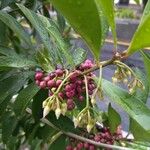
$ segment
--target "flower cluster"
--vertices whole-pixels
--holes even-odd
[[[112,78],[113,83],[116,83],[121,82],[125,84],[127,84],[128,90],[129,88],[129,93],[131,94],[135,92],[137,88],[139,88],[143,90],[144,89],[144,85],[143,84],[137,77],[133,71],[128,66],[123,63],[119,61],[116,61],[115,63],[117,67],[117,69],[116,69],[114,74]]]
[[[87,133],[86,132],[81,135],[83,136],[96,142],[97,142],[113,145],[115,141],[117,141],[121,139],[122,139],[122,135],[121,130],[117,130],[115,133],[111,133],[109,129],[110,128],[105,127],[100,129],[102,130],[100,131],[99,132],[95,134],[91,134]],[[69,143],[66,147],[66,150],[84,150],[82,149],[87,150],[94,150],[98,149],[97,147],[93,145],[86,142],[82,142],[78,140],[71,138],[69,138]]]
[[[43,106],[44,110],[43,113],[43,117],[45,117],[49,112],[51,110],[55,111],[57,118],[59,118],[60,114],[66,115],[64,114],[68,111],[69,111],[73,110],[76,106],[77,108],[75,101],[83,102],[85,99],[86,92],[85,83],[85,79],[81,72],[83,72],[89,69],[94,66],[94,65],[91,60],[87,60],[84,62],[74,70],[72,71],[61,69],[60,68],[48,74],[46,74],[42,71],[37,71],[35,75],[36,84],[41,88],[44,89],[48,89],[49,91],[49,97],[43,102]],[[88,94],[89,96],[92,95],[96,87],[96,86],[93,79],[91,78],[95,75],[92,73],[85,74],[87,75],[86,76],[88,85]]]

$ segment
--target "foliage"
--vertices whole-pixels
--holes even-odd
[[[60,149],[64,149],[70,146],[99,149],[98,146],[102,147],[115,149],[124,146],[132,148],[145,149],[149,147],[150,127],[150,109],[146,104],[149,95],[150,77],[150,56],[148,52],[141,50],[150,45],[149,35],[150,19],[150,0],[149,0],[145,9],[139,26],[127,50],[123,52],[117,51],[117,45],[116,28],[114,14],[114,6],[113,1],[105,0],[89,0],[85,1],[81,0],[70,0],[66,1],[50,0],[32,0],[34,1],[24,0],[17,1],[15,0],[1,0],[0,9],[0,29],[1,33],[0,38],[0,149],[20,149],[23,144],[31,149]],[[115,103],[126,112],[130,118],[130,132],[134,135],[134,140],[130,142],[125,138],[122,141],[122,135],[119,127],[121,123],[121,117],[113,107],[112,103]],[[103,45],[110,27],[114,41],[114,47],[116,52],[110,60],[99,61]],[[145,65],[146,75],[140,69],[132,69],[121,60],[140,50]],[[87,51],[79,47],[75,48],[72,42],[73,35],[79,35],[88,45],[93,55],[93,60],[86,59],[87,55]],[[112,78],[113,83],[103,78],[102,74],[103,68],[109,65],[114,65],[116,70]],[[110,98],[110,102],[108,106],[108,112],[104,112],[99,109],[97,104],[99,99],[105,98],[106,96]],[[122,83],[126,85],[128,90],[122,88],[114,83]],[[99,76],[92,73],[96,70],[99,70]],[[74,139],[74,146],[70,141]],[[96,146],[93,141],[97,142]]]

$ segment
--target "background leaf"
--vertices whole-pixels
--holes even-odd
[[[39,90],[39,88],[36,84],[35,86],[35,83],[31,83],[31,84],[26,87],[26,88],[21,91],[17,97],[17,98],[14,103],[14,110],[17,116],[18,116],[22,115],[26,108],[28,104],[34,96]]]
[[[117,104],[121,107],[122,107],[122,109],[128,113],[128,115],[142,127],[143,127],[144,131],[145,129],[147,133],[150,133],[150,110],[143,102],[139,100],[135,97],[134,96],[129,94],[124,90],[116,86],[110,82],[105,80],[104,80],[102,85],[103,87],[103,89],[108,97]]]
[[[147,74],[147,78],[149,82],[149,87],[150,85],[150,67],[149,69],[150,65],[150,55],[141,51],[143,57],[145,69]]]
[[[148,0],[147,4],[145,8],[144,12],[139,25],[138,28],[134,34],[134,35],[131,41],[130,45],[127,50],[127,54],[130,55],[139,50],[146,47],[150,46],[150,37],[149,39],[150,31],[150,12],[149,14],[150,8],[150,0]]]
[[[26,44],[30,46],[32,48],[33,48],[32,45],[31,41],[30,40],[30,36],[26,33],[28,32],[25,32],[22,26],[17,22],[15,18],[14,18],[10,15],[4,12],[0,11],[0,19],[4,24],[5,22],[6,27],[7,26],[15,33],[22,39],[26,42]]]
[[[121,117],[120,116],[114,108],[113,110],[113,106],[112,108],[111,104],[109,104],[108,109],[108,121],[110,129],[110,130],[112,133],[116,132],[117,128],[121,123]]]
[[[75,0],[77,1],[71,0],[60,0],[62,1],[56,0],[51,0],[52,4],[63,14],[72,26],[83,38],[87,43],[91,49],[91,50],[96,58],[97,59],[98,59],[100,54],[99,50],[101,45],[100,41],[101,39],[101,28],[100,19],[97,7],[95,1],[87,0],[86,1],[80,0]],[[87,20],[87,16],[88,14],[88,18]]]
[[[112,0],[95,0],[97,4],[97,6],[100,12],[100,14],[104,15],[107,19],[109,25],[110,25],[113,36],[115,48],[117,46],[117,42],[116,29],[115,19],[114,12],[114,1]],[[103,24],[104,22],[104,20],[101,16],[102,22]],[[105,31],[104,29],[103,31]]]

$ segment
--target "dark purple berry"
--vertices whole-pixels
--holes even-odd
[[[64,96],[63,92],[59,92],[58,95],[59,97],[63,99],[64,97]]]
[[[70,85],[66,85],[65,87],[65,91],[68,92],[72,90]]]

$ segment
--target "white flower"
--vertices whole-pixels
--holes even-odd
[[[73,117],[73,120],[75,128],[78,126],[79,122],[79,120],[77,118]]]
[[[92,124],[88,124],[87,127],[87,132],[89,133],[93,127],[93,125]]]
[[[61,113],[61,109],[59,108],[58,107],[55,111],[56,118],[59,119]]]
[[[50,107],[47,105],[46,105],[43,111],[43,117],[44,119],[46,115],[47,117],[47,115],[50,111]]]
[[[44,109],[46,107],[47,103],[47,101],[43,101],[42,106]]]

